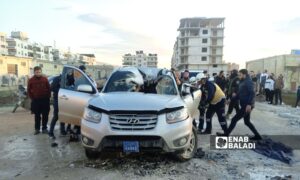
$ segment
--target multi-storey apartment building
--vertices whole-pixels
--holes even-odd
[[[0,32],[0,55],[8,55],[7,45],[6,38],[7,38],[5,33]]]
[[[192,70],[206,70],[210,73],[215,73],[221,71],[219,70],[227,71],[228,66],[224,63],[223,58],[224,27],[224,18],[206,18],[185,18],[180,20],[180,25],[178,29],[179,34],[175,43],[174,48],[174,52],[172,58],[172,67],[181,70],[187,69]]]
[[[123,66],[128,66],[145,67],[157,67],[157,65],[158,59],[157,54],[150,54],[152,53],[147,54],[140,50],[141,51],[136,51],[136,54],[125,54],[122,61]]]

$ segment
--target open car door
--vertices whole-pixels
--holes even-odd
[[[187,106],[189,112],[192,117],[195,117],[197,112],[198,107],[201,99],[201,91],[197,89],[198,90],[193,90],[191,85],[187,84],[182,84],[181,92],[182,96],[183,99]]]
[[[81,124],[81,119],[84,113],[84,109],[87,105],[88,101],[92,98],[98,95],[98,92],[92,79],[79,69],[75,67],[69,66],[64,66],[64,67],[61,79],[61,85],[58,96],[59,112],[59,121],[70,124],[79,125]]]

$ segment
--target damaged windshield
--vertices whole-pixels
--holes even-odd
[[[153,76],[153,74],[149,75],[144,73],[145,72],[137,71],[115,71],[117,72],[113,73],[106,86],[104,91],[105,93],[114,92],[139,92],[155,94],[170,95],[177,95],[177,90],[173,80],[172,77],[171,77],[167,75],[163,75]]]

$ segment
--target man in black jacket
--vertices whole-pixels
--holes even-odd
[[[226,84],[226,79],[224,75],[224,71],[220,71],[219,75],[217,77],[216,75],[215,82],[219,87],[220,87],[223,92],[225,92]]]
[[[230,77],[230,79],[228,87],[227,96],[227,102],[229,103],[228,110],[226,115],[226,119],[229,119],[231,114],[234,108],[236,110],[236,114],[239,110],[239,103],[237,98],[236,97],[238,90],[239,84],[238,71],[236,70],[232,70]]]
[[[55,125],[58,119],[58,111],[59,113],[58,104],[58,94],[60,87],[61,75],[60,75],[56,77],[55,77],[52,82],[51,86],[51,90],[53,93],[53,117],[50,126],[49,137],[53,139],[55,139],[54,133],[53,133]],[[66,135],[65,128],[65,123],[60,122],[60,129],[61,135]]]
[[[254,107],[255,98],[255,94],[253,84],[251,79],[248,74],[248,71],[245,69],[243,69],[239,71],[239,78],[241,81],[239,85],[238,95],[235,97],[239,99],[241,108],[234,117],[233,117],[230,125],[224,134],[220,133],[217,133],[217,135],[226,136],[230,135],[230,134],[235,127],[237,123],[240,119],[244,118],[244,122],[246,126],[248,126],[250,130],[254,133],[254,137],[249,138],[252,140],[260,140],[262,139],[260,135],[254,126],[250,121],[250,116],[251,112]]]

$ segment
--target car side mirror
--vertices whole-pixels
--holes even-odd
[[[79,85],[77,89],[77,91],[82,92],[89,93],[93,93],[93,89],[92,86],[84,84],[85,85]]]

